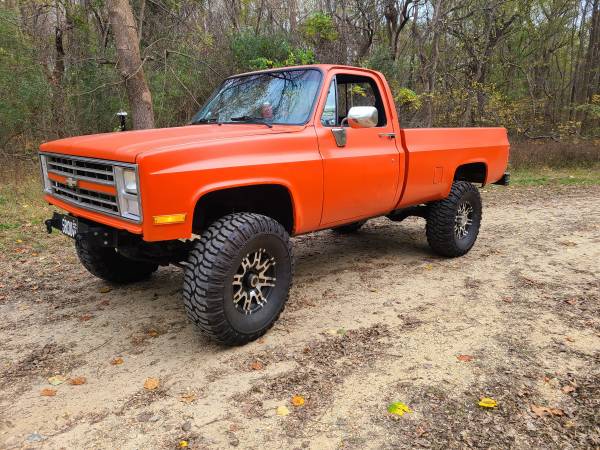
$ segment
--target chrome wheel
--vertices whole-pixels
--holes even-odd
[[[473,208],[469,202],[465,201],[460,203],[458,207],[455,219],[454,231],[455,235],[458,239],[463,239],[468,236],[471,226],[473,222]]]
[[[251,314],[261,309],[269,300],[269,296],[276,283],[275,269],[276,261],[265,249],[261,248],[253,252],[249,253],[243,258],[239,267],[233,278],[233,302],[237,309],[245,314]]]

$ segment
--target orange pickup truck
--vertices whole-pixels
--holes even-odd
[[[450,258],[466,254],[474,244],[480,227],[482,204],[476,184],[507,184],[508,140],[505,128],[401,129],[390,89],[381,72],[338,65],[312,65],[247,73],[226,79],[186,127],[109,133],[64,139],[42,144],[40,153],[45,199],[69,214],[56,213],[45,223],[49,233],[54,227],[75,240],[75,248],[83,266],[95,276],[114,283],[135,282],[149,277],[161,265],[173,264],[184,268],[183,298],[187,313],[204,333],[224,344],[240,345],[258,338],[270,328],[283,310],[292,281],[293,261],[290,236],[326,229],[339,233],[355,232],[370,218],[384,215],[397,222],[411,215],[426,218],[426,237],[433,251]]]

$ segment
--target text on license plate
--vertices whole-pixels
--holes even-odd
[[[77,219],[70,217],[62,217],[61,229],[62,233],[72,238],[76,237],[78,230],[78,224]]]

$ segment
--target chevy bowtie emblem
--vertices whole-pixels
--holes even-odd
[[[74,178],[70,177],[67,177],[65,182],[68,187],[72,189],[73,189],[77,188],[78,184],[78,180]]]

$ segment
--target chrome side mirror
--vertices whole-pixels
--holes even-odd
[[[367,128],[376,127],[378,122],[378,112],[376,108],[371,106],[356,106],[351,108],[348,112],[347,120],[350,127],[353,128]]]

